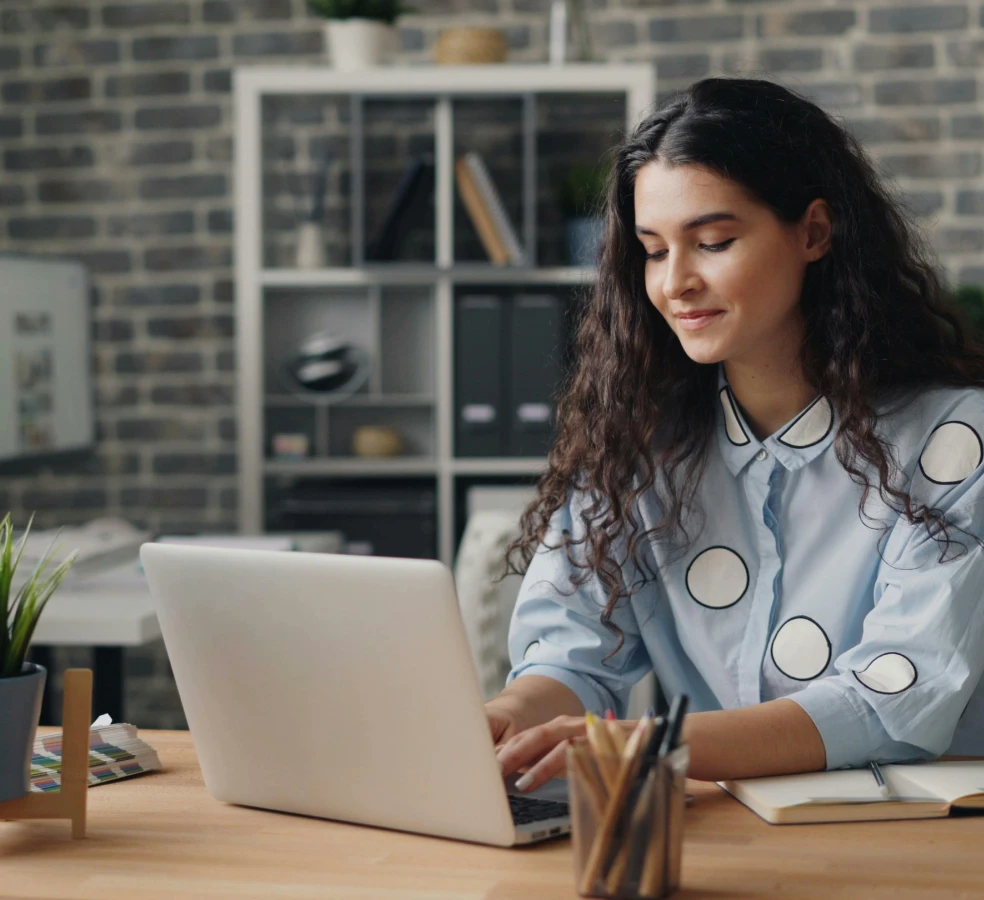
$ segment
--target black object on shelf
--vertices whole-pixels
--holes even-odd
[[[509,330],[509,389],[510,411],[507,453],[512,456],[530,457],[547,455],[554,439],[556,420],[556,394],[563,378],[564,340],[564,316],[561,301],[554,294],[517,295],[512,302]]]
[[[419,219],[422,212],[432,208],[428,200],[433,198],[435,182],[435,168],[433,154],[418,154],[411,159],[400,178],[381,226],[374,239],[367,245],[365,257],[366,261],[391,261],[396,259],[400,245]]]
[[[382,480],[356,479],[299,479],[284,487],[268,485],[266,530],[274,531],[341,530],[347,541],[371,544],[373,555],[437,559],[436,485],[433,479],[386,479]]]
[[[504,356],[505,346],[505,301],[495,294],[463,295],[456,304],[455,319],[455,452],[458,457],[490,457],[502,455],[506,450],[504,417],[506,412],[504,392],[505,386]]]

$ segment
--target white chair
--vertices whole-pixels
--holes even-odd
[[[455,582],[464,624],[484,699],[489,700],[501,691],[511,667],[507,647],[509,624],[522,580],[520,575],[508,575],[501,581],[496,580],[504,570],[504,556],[507,546],[519,533],[519,517],[526,506],[533,498],[535,489],[528,487],[482,487],[472,487],[467,494],[468,518],[454,567]],[[628,718],[637,718],[655,702],[657,684],[651,672],[634,687],[630,696]]]

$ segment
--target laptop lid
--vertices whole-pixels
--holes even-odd
[[[227,802],[505,846],[514,844],[516,835],[458,608],[451,571],[438,561],[144,544],[141,554],[173,672],[210,794]]]

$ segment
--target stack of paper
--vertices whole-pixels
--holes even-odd
[[[89,786],[137,775],[162,768],[157,752],[149,745],[137,736],[137,730],[133,725],[121,723],[94,727],[90,731]],[[60,790],[62,743],[62,732],[38,737],[35,741],[31,770],[31,791],[39,793]]]

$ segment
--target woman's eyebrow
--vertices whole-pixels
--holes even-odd
[[[704,214],[684,223],[681,230],[686,231],[709,224],[721,221],[738,221],[738,217],[732,213],[725,211],[718,211]],[[654,236],[659,236],[658,233],[644,227],[637,225],[635,229],[636,234],[644,234]]]

